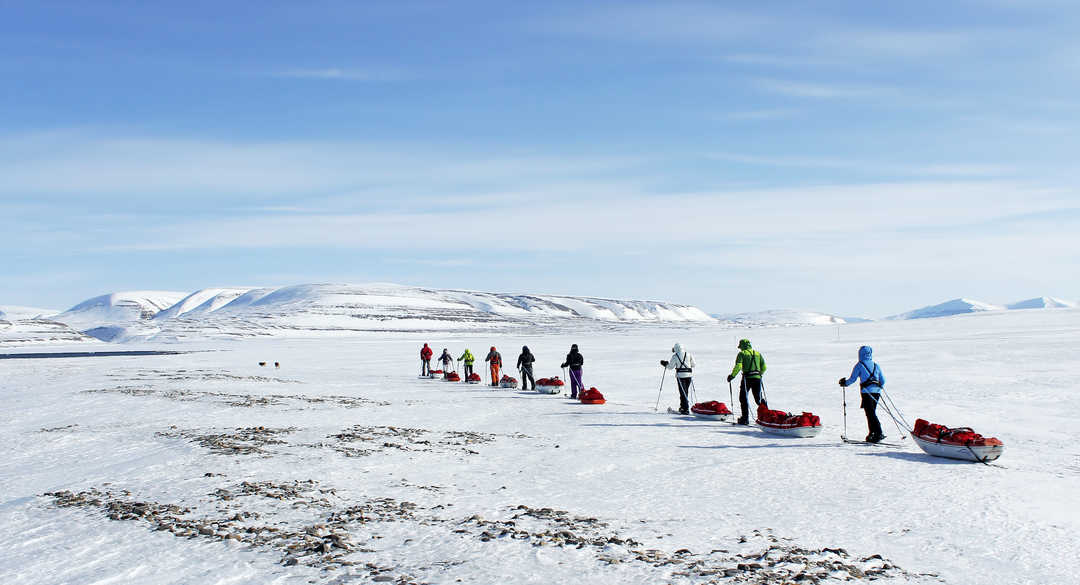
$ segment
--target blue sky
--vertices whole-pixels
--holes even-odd
[[[90,296],[120,290],[191,290],[213,286],[377,281],[506,292],[541,292],[682,301],[716,313],[792,307],[875,317],[959,296],[1002,302],[1044,294],[1080,298],[1080,201],[1076,160],[1080,122],[1080,9],[1070,2],[978,2],[513,3],[501,2],[0,2],[0,213],[4,227],[0,303],[63,309]]]

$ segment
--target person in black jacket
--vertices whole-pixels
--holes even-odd
[[[535,390],[535,382],[533,374],[533,365],[536,359],[527,346],[523,346],[522,351],[517,360],[517,369],[521,372],[522,378],[521,386],[523,390],[529,390],[529,382],[532,382],[532,389]]]
[[[567,355],[565,362],[559,367],[564,368],[569,367],[569,375],[571,383],[571,398],[577,399],[579,390],[584,390],[582,379],[582,368],[584,359],[578,348],[577,344],[572,344],[570,351]]]

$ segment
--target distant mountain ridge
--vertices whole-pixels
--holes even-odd
[[[1059,309],[1076,308],[1078,304],[1053,297],[1038,297],[1004,305],[999,305],[982,301],[965,298],[959,298],[894,315],[884,318],[888,320],[903,320],[944,317],[966,314],[1012,310],[1035,309]]]
[[[163,291],[143,291],[116,293],[94,297],[50,318],[104,340],[156,339],[163,340],[208,337],[234,337],[280,335],[329,335],[360,331],[489,330],[537,325],[564,326],[582,322],[605,324],[659,323],[715,323],[714,319],[698,308],[677,303],[552,295],[517,294],[435,289],[388,284],[349,285],[309,284],[272,288],[209,288],[190,293]]]
[[[866,321],[858,318],[847,318],[819,312],[793,309],[775,309],[770,310],[729,314],[713,314],[712,316],[723,323],[737,326],[754,327],[770,327],[812,325],[827,325]]]

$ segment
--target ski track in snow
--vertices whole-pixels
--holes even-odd
[[[1080,400],[1069,386],[1079,370],[1080,311],[1053,312],[751,331],[697,328],[522,336],[363,334],[347,338],[251,340],[168,345],[169,349],[222,350],[175,355],[73,359],[7,360],[2,363],[5,396],[0,432],[7,454],[0,462],[0,567],[5,583],[455,583],[771,583],[803,573],[801,583],[874,579],[882,583],[1067,583],[1073,579],[1080,486],[1080,433],[1071,420]],[[768,359],[767,390],[773,408],[819,413],[826,429],[814,439],[784,439],[750,428],[654,413],[661,360],[675,340],[695,354],[697,399],[729,401],[725,375],[744,335]],[[928,457],[882,418],[896,449],[842,444],[840,377],[848,374],[861,344],[872,345],[888,379],[888,390],[908,418],[973,428],[1007,443],[999,468]],[[603,390],[609,404],[589,407],[551,396],[416,378],[417,352],[423,341],[456,353],[497,345],[509,363],[524,343],[538,356],[537,377],[555,375],[570,343],[579,343],[586,358],[585,383]],[[857,438],[866,432],[856,390],[848,389],[848,433]],[[667,376],[659,410],[676,403],[673,378]]]

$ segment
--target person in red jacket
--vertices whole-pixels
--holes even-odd
[[[433,352],[426,342],[420,352],[420,358],[422,362],[422,376],[427,376],[430,372],[430,361],[432,358]]]
[[[491,386],[499,386],[499,372],[502,364],[501,355],[493,345],[484,360],[490,363]]]

